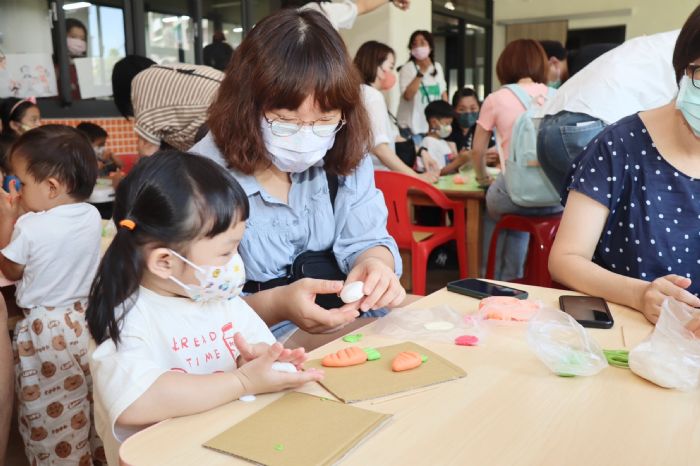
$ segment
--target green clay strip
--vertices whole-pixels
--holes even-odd
[[[612,366],[620,368],[629,368],[629,351],[625,350],[602,350],[609,364]]]
[[[276,444],[274,447],[275,450],[280,452],[284,450],[284,445],[282,444]]]
[[[374,348],[364,348],[364,350],[367,355],[367,359],[368,361],[372,361],[377,360],[381,358],[381,355],[379,351]]]
[[[359,333],[357,334],[350,334],[343,337],[342,340],[349,343],[355,343],[359,342],[362,338],[364,334]]]
[[[427,356],[423,355],[421,355],[421,357],[422,363],[423,363],[427,362],[428,358]]]

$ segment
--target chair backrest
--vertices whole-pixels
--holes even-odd
[[[444,210],[451,210],[456,211],[461,208],[461,204],[450,199],[436,187],[418,178],[396,172],[377,170],[375,174],[375,184],[383,193],[388,212],[387,229],[400,247],[407,247],[411,244],[414,227],[411,218],[409,195],[409,191],[417,191],[429,197],[433,203]]]
[[[119,154],[115,156],[123,162],[122,171],[126,174],[128,174],[139,159],[139,154]]]

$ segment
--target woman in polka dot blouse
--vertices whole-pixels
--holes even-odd
[[[700,307],[700,159],[700,6],[687,19],[676,44],[673,59],[680,90],[677,98],[665,106],[626,117],[602,131],[573,163],[568,191],[564,194],[565,212],[549,260],[549,268],[554,279],[574,289],[637,309],[655,324],[665,297],[671,296],[694,307]]]

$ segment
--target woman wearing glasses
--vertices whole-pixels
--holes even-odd
[[[326,18],[318,12],[286,9],[276,13],[259,22],[238,48],[209,113],[209,134],[191,149],[228,167],[248,195],[251,213],[239,251],[246,265],[248,302],[272,328],[278,339],[283,340],[298,327],[314,333],[332,330],[353,321],[360,313],[397,305],[403,301],[405,293],[398,280],[401,269],[401,260],[395,243],[386,230],[387,213],[382,195],[374,186],[372,161],[367,155],[371,144],[370,122],[361,101],[360,80],[341,38]],[[330,251],[340,270],[348,275],[346,281],[364,281],[364,298],[357,302],[327,310],[314,303],[317,294],[337,294],[342,288],[342,281],[305,279],[289,284],[290,266],[300,254],[309,251]]]
[[[673,55],[673,64],[680,89],[677,98],[664,106],[629,116],[608,127],[593,140],[573,164],[563,218],[549,260],[550,271],[555,280],[577,290],[637,309],[651,322],[656,322],[664,299],[669,296],[695,307],[700,307],[700,261],[698,253],[700,242],[700,6],[689,17],[679,35]]]

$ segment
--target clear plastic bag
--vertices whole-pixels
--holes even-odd
[[[447,305],[442,305],[428,309],[400,309],[394,310],[384,317],[378,320],[372,327],[375,333],[400,340],[429,340],[447,343],[453,343],[457,337],[465,335],[476,336],[481,343],[486,337],[486,331],[479,321],[471,316],[464,316]]]
[[[609,365],[607,359],[598,345],[589,335],[585,329],[569,315],[561,311],[549,308],[541,308],[531,319],[528,325],[527,336],[528,344],[542,362],[557,375],[564,376],[573,376],[577,375],[586,376],[595,375]]]
[[[633,349],[629,355],[629,366],[634,373],[662,387],[690,390],[700,387],[700,339],[685,327],[693,318],[697,318],[697,310],[668,297],[663,303],[661,313],[655,328],[649,337]]]

